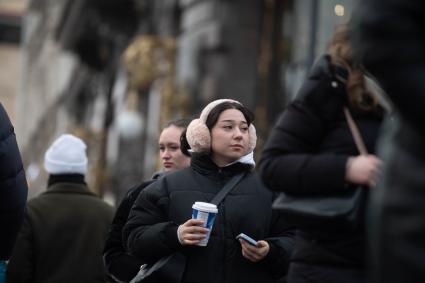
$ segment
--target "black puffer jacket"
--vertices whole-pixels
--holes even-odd
[[[272,214],[271,205],[273,196],[262,184],[255,174],[250,172],[251,167],[245,164],[238,163],[222,168],[217,167],[207,155],[195,154],[192,158],[191,167],[166,175],[142,191],[133,207],[128,221],[124,230],[124,234],[130,251],[147,262],[151,262],[180,249],[187,257],[187,264],[184,276],[183,282],[201,282],[205,283],[234,282],[274,282],[273,276],[281,276],[286,270],[293,244],[293,230],[278,217]],[[178,226],[191,218],[192,205],[196,201],[209,202],[219,191],[231,177],[241,172],[248,172],[245,176],[226,197],[218,207],[219,211],[215,221],[207,247],[184,247],[178,242],[177,233]],[[258,263],[253,263],[242,257],[240,243],[234,238],[242,232],[258,240],[265,239],[270,243],[270,252],[264,260]]]
[[[115,280],[113,281],[124,282],[129,282],[138,272],[143,262],[138,258],[133,256],[128,253],[122,238],[122,231],[128,218],[131,208],[142,190],[157,179],[154,179],[143,183],[129,190],[120,204],[117,209],[105,243],[103,254],[104,263],[109,276]]]
[[[317,62],[296,98],[283,113],[275,126],[263,151],[260,167],[263,180],[268,187],[275,191],[289,192],[293,194],[310,192],[325,193],[346,189],[345,174],[347,158],[359,154],[355,145],[343,112],[343,106],[347,104],[347,96],[344,83],[334,81],[334,72],[343,77],[348,75],[344,69],[330,65],[330,56],[324,56]],[[292,261],[324,266],[362,267],[364,263],[364,241],[362,231],[346,233],[337,230],[331,231],[323,230],[319,231],[299,231]],[[357,112],[350,109],[364,140],[369,153],[373,153],[378,132],[382,117],[382,109],[372,112]]]
[[[0,236],[0,260],[5,260],[9,258],[20,227],[23,220],[25,205],[27,197],[27,185],[24,170],[13,127],[8,116],[0,102],[0,227],[1,231]]]

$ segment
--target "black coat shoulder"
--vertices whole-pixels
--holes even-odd
[[[15,240],[24,216],[24,210],[27,197],[27,183],[21,157],[12,124],[6,112],[0,102],[0,211],[0,227],[2,227],[2,231],[0,234],[0,260],[9,258]]]
[[[359,155],[345,118],[343,110],[344,106],[348,107],[346,85],[336,75],[345,76],[349,75],[343,68],[332,65],[328,55],[321,57],[312,69],[309,76],[303,84],[297,96],[284,111],[275,125],[263,150],[260,165],[261,174],[264,182],[272,190],[296,193],[337,191],[346,188],[345,176],[346,162],[349,156]],[[378,110],[367,113],[352,113],[370,153],[375,152],[375,144],[382,117]]]
[[[348,77],[348,72],[341,67],[333,65],[331,63],[329,55],[322,55],[317,61],[310,71],[306,79],[297,94],[293,102],[289,106],[289,108],[294,107],[296,108],[303,107],[310,111],[315,115],[322,119],[331,120],[335,117],[344,104],[347,104],[347,95],[345,89],[345,85],[336,78],[336,72],[345,79]]]

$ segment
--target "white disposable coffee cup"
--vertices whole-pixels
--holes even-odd
[[[195,202],[192,207],[192,219],[199,219],[204,221],[203,227],[207,228],[209,230],[206,236],[198,245],[199,246],[206,246],[208,242],[213,225],[216,216],[218,212],[217,206],[213,204],[204,202]]]

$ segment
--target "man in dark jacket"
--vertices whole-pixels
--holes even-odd
[[[357,46],[358,54],[366,68],[376,77],[393,103],[400,118],[400,125],[393,124],[394,138],[383,137],[384,153],[383,158],[386,163],[382,181],[373,195],[371,206],[372,210],[370,227],[374,241],[370,245],[374,250],[373,282],[425,282],[424,260],[425,256],[425,174],[425,94],[425,40],[425,2],[421,0],[404,1],[398,0],[376,0],[374,1],[361,1],[354,18],[357,30],[355,43]]]
[[[0,269],[4,268],[5,260],[9,259],[11,252],[22,222],[24,214],[25,204],[27,196],[27,184],[20,154],[14,133],[14,129],[6,112],[0,102],[0,225],[1,229],[0,238]],[[0,282],[3,282],[1,276],[1,269],[0,272]]]
[[[47,191],[29,201],[26,215],[8,266],[7,275],[8,282],[38,282],[42,283],[59,282],[63,283],[70,282],[105,282],[105,274],[102,259],[102,251],[108,228],[113,216],[113,208],[98,198],[94,193],[90,192],[84,180],[87,167],[86,145],[82,140],[72,135],[67,134],[61,136],[50,146],[45,155],[45,169],[50,174]]]

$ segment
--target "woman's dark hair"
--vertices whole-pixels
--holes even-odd
[[[167,122],[163,128],[164,129],[165,129],[169,127],[174,126],[179,128],[186,129],[189,124],[193,120],[189,118],[181,118],[179,119],[172,120]]]
[[[244,116],[247,122],[248,126],[254,121],[254,115],[249,109],[242,105],[236,102],[223,102],[214,107],[210,112],[206,120],[206,125],[210,131],[214,126],[217,122],[220,115],[223,111],[230,109],[235,109],[240,111]]]
[[[180,149],[183,154],[189,157],[191,157],[191,153],[190,155],[189,151],[191,148],[187,140],[186,135],[187,128],[185,128],[181,134],[180,139]]]
[[[183,130],[180,137],[180,149],[184,155],[185,155],[189,157],[191,156],[189,152],[188,151],[190,148],[186,138],[186,130],[192,119],[188,118],[181,118],[179,119],[172,120],[168,122],[167,122],[163,128],[164,129],[168,128],[172,126],[183,129]]]

